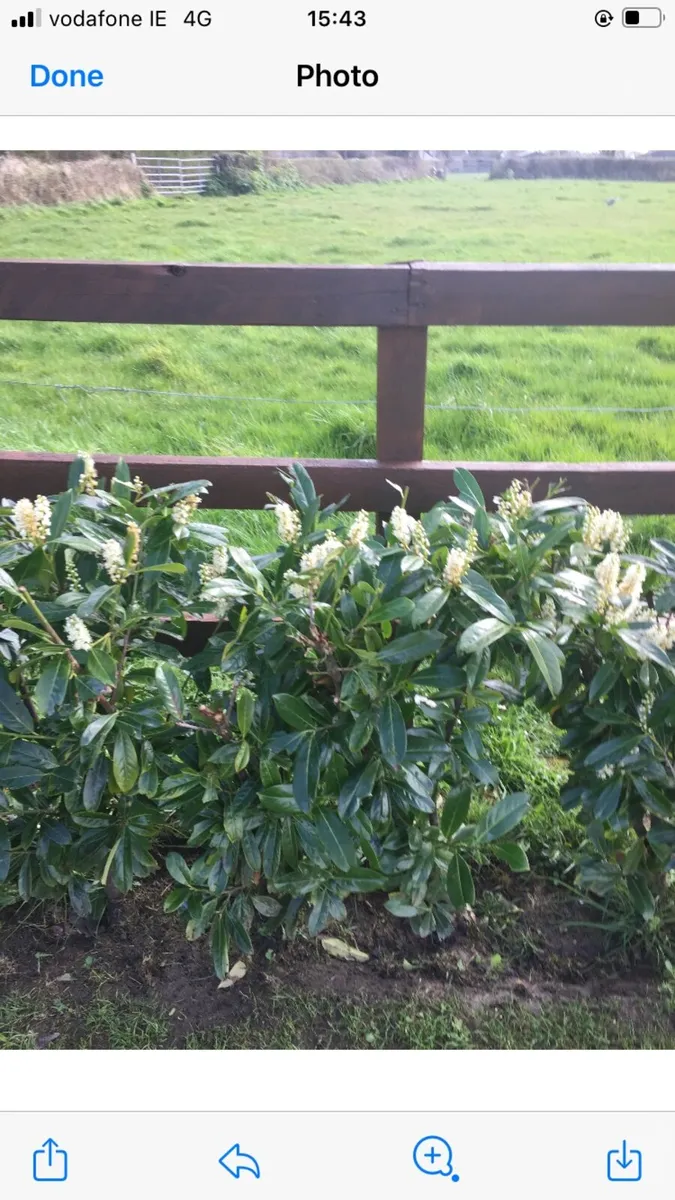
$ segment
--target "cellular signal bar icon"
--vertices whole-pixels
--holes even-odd
[[[31,11],[26,14],[11,20],[11,28],[40,28],[42,23],[42,10],[39,8],[34,11]]]

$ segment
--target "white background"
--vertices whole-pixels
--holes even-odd
[[[243,4],[214,0],[212,25],[205,29],[183,24],[190,0],[161,0],[168,14],[168,28],[151,30],[146,0],[110,6],[110,11],[137,11],[145,17],[142,29],[53,29],[49,13],[100,12],[100,0],[42,0],[43,22],[41,30],[10,29],[10,18],[27,10],[27,0],[5,0],[0,21],[0,141],[8,148],[108,147],[145,143],[160,148],[219,145],[316,148],[388,146],[527,148],[625,146],[648,149],[675,143],[675,102],[672,66],[675,55],[675,13],[658,29],[627,29],[621,23],[622,6],[609,5],[616,18],[608,29],[598,28],[594,20],[599,0],[570,0],[554,5],[535,0],[417,0],[413,6],[390,0],[356,0],[367,13],[367,27],[311,28],[309,0],[260,0]],[[330,69],[376,69],[381,77],[377,88],[296,87],[298,63],[320,63]],[[106,80],[101,88],[30,88],[31,63],[62,69],[102,70]],[[345,11],[342,3],[329,8],[330,14]]]

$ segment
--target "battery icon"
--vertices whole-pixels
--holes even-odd
[[[623,10],[623,25],[627,27],[636,28],[657,28],[661,26],[664,19],[663,14],[661,9],[656,7],[642,7],[638,8],[628,8]]]

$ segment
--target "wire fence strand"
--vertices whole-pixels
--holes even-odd
[[[364,407],[374,407],[376,403],[375,397],[368,399],[316,399],[238,396],[104,385],[69,384],[46,381],[29,381],[14,379],[0,379],[0,387],[20,387],[30,389],[48,389],[67,392],[76,391],[94,394],[116,394],[244,404],[260,403],[265,404],[300,405],[307,407],[342,407],[346,405]],[[563,405],[556,403],[548,405],[535,404],[518,406],[477,403],[469,404],[448,402],[440,404],[426,404],[426,411],[438,411],[448,413],[471,412],[482,412],[487,414],[566,413],[573,413],[589,416],[612,414],[647,415],[665,413],[675,413],[675,405],[631,406],[609,406]]]

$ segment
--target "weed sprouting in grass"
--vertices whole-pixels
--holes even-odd
[[[531,700],[522,706],[505,709],[500,715],[500,719],[485,729],[484,740],[509,791],[526,790],[531,798],[531,807],[524,824],[533,861],[539,860],[565,868],[583,839],[584,831],[573,813],[566,812],[560,807],[559,794],[568,774],[566,763],[559,750],[560,733],[553,725],[548,715],[540,710]]]

